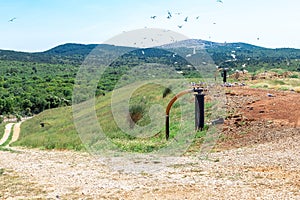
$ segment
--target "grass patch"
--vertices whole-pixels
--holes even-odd
[[[5,127],[7,123],[1,123],[0,126],[0,138],[2,138],[4,134],[5,130]]]
[[[268,71],[273,72],[274,72],[280,75],[281,75],[286,72],[288,71],[286,69],[282,69],[278,68],[279,69],[271,69]]]
[[[85,149],[76,131],[73,123],[72,116],[71,107],[64,107],[60,108],[48,110],[22,123],[21,128],[20,136],[19,140],[14,143],[13,146],[23,146],[32,148],[51,149],[60,149],[77,150],[79,151]],[[40,126],[41,121],[45,123],[44,127]]]
[[[3,175],[4,171],[4,169],[2,168],[0,168],[0,176]]]
[[[293,74],[289,76],[289,78],[296,79],[300,78],[299,77],[299,75],[297,74]]]
[[[0,151],[6,151],[14,153],[18,153],[19,152],[10,148],[7,148],[3,146],[0,146]]]
[[[58,108],[45,111],[34,117],[22,123],[20,137],[18,141],[13,144],[15,146],[23,146],[32,148],[49,149],[66,149],[71,150],[84,151],[86,145],[94,150],[104,149],[103,136],[116,146],[121,151],[143,153],[155,151],[164,147],[169,144],[165,139],[165,110],[167,105],[171,99],[178,91],[174,91],[163,98],[163,94],[166,84],[146,83],[129,94],[130,88],[121,88],[96,99],[95,107],[97,118],[86,119],[86,123],[96,120],[105,134],[98,137],[97,132],[89,135],[78,135],[73,122],[72,108],[68,107]],[[206,132],[194,132],[194,97],[191,93],[179,98],[172,108],[170,114],[170,141],[180,138],[183,133],[187,133],[193,136],[195,140],[192,145],[198,146]],[[211,116],[212,108],[212,104],[208,103],[205,106],[207,117]],[[129,115],[122,112],[117,112],[111,109],[112,103],[118,109],[128,109]],[[172,89],[176,89],[175,84],[182,85],[178,80],[170,80],[167,84],[168,86],[172,85]],[[88,118],[86,111],[80,111],[79,117]],[[128,126],[128,130],[120,129],[120,122]],[[89,124],[82,124],[83,130],[90,128]],[[130,95],[129,101],[125,99],[126,95]],[[128,123],[129,116],[133,124]],[[45,127],[40,126],[42,121]],[[85,146],[81,139],[86,143]]]
[[[286,85],[286,84],[283,80],[279,80],[278,79],[274,80],[269,80],[269,82],[273,85]]]
[[[1,145],[0,146],[0,147],[4,147],[8,145],[12,139],[13,133],[14,124],[13,124],[10,131],[8,139]]]
[[[300,83],[300,79],[289,78],[285,78],[285,79],[265,80],[262,80],[250,82],[247,84],[252,88],[271,89],[287,91],[288,90],[295,90],[297,93],[297,89],[299,88]]]

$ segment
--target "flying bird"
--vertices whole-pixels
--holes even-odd
[[[12,22],[17,18],[15,17],[11,19],[7,22]]]
[[[200,16],[197,16],[196,19],[198,20]]]
[[[218,0],[215,2],[222,3],[224,2],[222,0]]]
[[[172,16],[171,12],[169,11],[168,10],[168,14],[167,18],[170,19]]]
[[[154,19],[158,16],[151,16],[152,19]]]
[[[182,28],[184,26],[182,25],[178,25],[178,28]]]
[[[188,17],[186,17],[184,21],[187,22],[188,21]]]

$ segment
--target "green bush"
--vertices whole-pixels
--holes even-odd
[[[141,104],[133,104],[135,105],[131,105],[129,109],[129,114],[132,121],[131,122],[130,127],[133,128],[134,124],[138,122],[138,121],[144,117],[145,110],[145,106]],[[132,123],[133,122],[135,123]]]
[[[296,74],[292,74],[294,75],[290,75],[289,78],[298,78],[300,77]]]
[[[164,89],[163,94],[163,98],[164,98],[173,91],[169,88],[171,87],[168,87]]]

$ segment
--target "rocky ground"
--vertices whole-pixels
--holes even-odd
[[[229,112],[219,141],[214,150],[206,159],[198,156],[166,157],[158,157],[147,155],[143,155],[127,157],[98,157],[83,153],[67,151],[47,151],[17,148],[9,151],[0,151],[0,199],[300,199],[300,119],[299,94],[290,92],[279,92],[238,87],[227,89],[227,104]]]

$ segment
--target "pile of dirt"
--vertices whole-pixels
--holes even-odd
[[[225,121],[221,138],[218,145],[218,149],[227,149],[234,148],[273,141],[279,138],[292,136],[300,133],[300,106],[299,102],[300,95],[293,92],[258,89],[236,87],[228,89],[226,93],[227,99],[227,103],[228,115]]]

